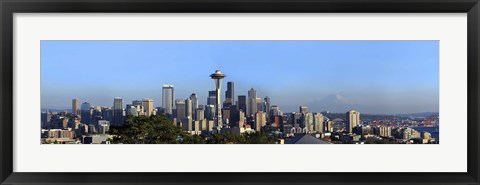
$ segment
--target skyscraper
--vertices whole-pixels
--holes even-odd
[[[247,112],[247,116],[251,116],[257,112],[257,103],[256,90],[252,88],[248,91],[248,97]]]
[[[220,90],[221,92],[221,84],[222,80],[225,76],[220,70],[216,70],[215,73],[211,74],[210,77],[214,80],[216,89],[216,105],[215,109],[216,117],[216,122],[215,127],[219,130],[221,129],[222,125],[221,107],[220,102],[221,104]]]
[[[113,124],[114,116],[113,117],[114,111],[110,108],[112,107],[102,107],[101,110],[103,119],[109,121]],[[82,119],[83,121],[83,118]]]
[[[49,123],[50,123],[52,117],[52,113],[51,112],[47,110],[46,112],[42,112],[41,115],[41,120],[42,128],[48,128],[50,127]]]
[[[176,117],[178,121],[180,121],[184,119],[185,118],[186,118],[185,112],[186,114],[185,107],[186,109],[185,104],[185,100],[181,99],[177,99],[176,101],[175,99],[176,113]]]
[[[154,105],[154,101],[152,99],[146,98],[147,99],[143,99],[143,106],[145,111],[145,115],[147,116],[151,116],[153,113]]]
[[[264,108],[264,112],[268,113],[267,114],[267,119],[268,119],[270,111],[270,99],[267,95],[264,99],[264,103],[265,107]]]
[[[77,115],[78,113],[78,99],[73,99],[72,102],[72,113],[73,115]]]
[[[123,99],[120,97],[115,97],[114,99],[114,103],[113,107],[114,111],[114,122],[113,124],[117,126],[123,126]]]
[[[192,100],[189,98],[188,97],[185,101],[185,117],[188,118],[192,119]]]
[[[174,104],[174,86],[172,85],[163,85],[162,90],[162,109],[163,109],[165,114],[171,115],[173,114]]]
[[[196,110],[198,107],[198,98],[196,94],[194,93],[193,92],[190,96],[190,98],[192,102],[192,109],[191,107],[192,111],[191,109],[192,115],[192,119],[195,120],[196,120]]]
[[[351,110],[346,113],[346,130],[348,133],[352,133],[352,128],[360,124],[360,112],[353,110]]]
[[[205,105],[205,109],[204,114],[205,114],[205,118],[209,120],[214,120],[215,116],[215,106],[213,105]]]
[[[248,111],[247,110],[247,105],[246,96],[244,95],[239,95],[238,97],[238,101],[237,106],[238,104],[238,109],[243,111],[244,112]]]
[[[192,101],[192,109],[194,109],[194,110],[198,108],[199,108],[198,101],[198,96],[194,93],[193,92],[190,96],[190,98]]]
[[[258,98],[255,99],[256,105],[256,109],[257,111],[261,111],[263,112],[265,111],[261,108],[263,107],[261,98],[256,97]]]
[[[85,102],[81,104],[81,123],[88,124],[90,123],[90,104],[87,102]]]
[[[239,114],[240,111],[238,110],[237,105],[233,105],[228,108],[229,109],[230,117],[229,115],[229,120],[231,127],[239,127],[238,124],[240,115]]]
[[[196,109],[195,113],[196,111],[195,115],[195,119],[196,121],[200,121],[204,119],[205,119],[205,113],[204,108],[205,110],[204,106],[200,106]]]
[[[212,105],[216,106],[216,92],[215,90],[213,91],[209,91],[208,94],[207,101],[207,105]]]
[[[235,101],[234,96],[234,82],[230,81],[231,82],[227,82],[227,89],[225,93],[226,99],[225,97],[224,108],[227,108],[231,106],[232,104],[233,106]]]

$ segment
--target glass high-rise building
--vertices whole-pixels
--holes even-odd
[[[213,105],[205,105],[205,112],[204,112],[206,119],[210,120],[214,120],[215,116],[215,106]]]
[[[175,102],[176,106],[176,115],[177,121],[180,121],[184,119],[185,117],[186,119],[186,115],[185,112],[186,114],[185,100],[181,99],[177,99]]]
[[[226,89],[225,94],[226,98],[225,96],[224,108],[226,108],[230,107],[230,106],[235,104],[234,93],[234,82],[230,81],[228,82],[227,83],[227,91]]]
[[[194,93],[193,92],[190,96],[190,97],[192,104],[191,110],[192,114],[192,119],[195,120],[196,120],[196,110],[198,107],[198,96]]]
[[[253,116],[253,114],[257,113],[258,108],[257,101],[257,97],[256,90],[252,88],[248,91],[248,97],[247,112],[247,116]]]
[[[244,95],[239,95],[238,98],[238,103],[237,101],[238,109],[243,111],[244,112],[248,111],[247,110],[247,105],[246,96]]]
[[[270,109],[270,102],[271,104],[270,99],[267,95],[264,99],[264,109],[263,107],[264,112],[268,113],[267,114],[267,118],[269,117]]]
[[[187,118],[191,118],[192,120],[192,100],[189,98],[188,97],[185,101],[185,117]]]
[[[216,103],[216,91],[214,90],[212,91],[210,91],[208,92],[207,105],[215,105]]]
[[[190,96],[190,98],[192,102],[192,108],[195,109],[199,108],[198,103],[198,96],[194,93],[193,92]]]
[[[113,125],[119,126],[123,126],[123,99],[120,97],[115,97],[114,100],[113,108],[114,112],[114,121]]]
[[[81,104],[81,123],[88,124],[90,123],[90,115],[91,117],[90,109],[91,105],[87,102],[85,102]]]
[[[173,114],[174,104],[174,86],[172,85],[163,85],[162,90],[162,109],[163,109],[165,114],[171,115]]]
[[[109,122],[113,124],[113,113],[114,111],[109,107],[102,107],[102,116],[104,120],[111,121]]]

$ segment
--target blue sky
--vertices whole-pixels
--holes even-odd
[[[214,89],[214,83],[209,77],[219,66],[226,75],[222,88],[222,102],[227,81],[235,81],[235,96],[247,94],[248,89],[255,88],[259,97],[269,96],[273,104],[279,105],[282,111],[296,111],[300,105],[310,106],[312,111],[324,111],[319,109],[330,109],[335,112],[347,112],[341,109],[353,108],[365,113],[392,114],[434,111],[438,111],[439,89],[439,41],[434,41],[41,41],[41,94],[42,108],[71,108],[71,99],[77,98],[82,102],[88,102],[93,105],[112,106],[114,97],[123,97],[125,104],[137,99],[148,98],[154,99],[155,106],[161,106],[162,84],[171,84],[175,85],[175,98],[186,98],[193,92],[198,95],[202,105],[206,103],[208,91]],[[335,102],[344,106],[326,105]]]

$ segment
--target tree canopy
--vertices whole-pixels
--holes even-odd
[[[145,116],[129,116],[125,123],[123,127],[110,127],[110,134],[113,135],[113,139],[112,143],[137,144],[177,144],[189,142],[195,143],[196,142],[200,142],[187,133],[183,132],[180,127],[174,126],[171,122],[166,116],[160,115],[154,115],[149,117]]]
[[[163,115],[153,115],[149,117],[145,116],[129,116],[125,122],[124,126],[120,127],[112,126],[110,129],[110,134],[113,135],[112,143],[135,144],[271,144],[276,142],[276,138],[274,136],[270,136],[264,132],[259,132],[247,134],[237,134],[229,132],[207,135],[192,135],[183,131],[181,127],[178,127],[172,124],[170,119]]]

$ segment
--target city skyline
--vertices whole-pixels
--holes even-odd
[[[113,106],[112,97],[122,97],[124,103],[147,98],[153,99],[154,107],[162,107],[162,86],[168,83],[175,86],[175,99],[186,99],[193,93],[198,95],[199,104],[206,105],[209,91],[214,90],[208,77],[209,72],[220,67],[227,75],[222,84],[221,98],[224,102],[227,83],[232,80],[235,84],[234,99],[241,95],[248,95],[247,91],[253,88],[257,91],[257,97],[263,99],[266,95],[272,100],[271,105],[277,105],[285,112],[297,111],[298,106],[306,105],[314,112],[328,111],[337,112],[346,112],[345,107],[354,108],[362,112],[373,114],[394,114],[424,112],[438,112],[438,41],[432,41],[42,41],[42,108],[69,108],[73,98],[79,99],[80,103],[89,101],[92,105]],[[346,52],[352,56],[340,56],[340,51]],[[326,56],[324,49],[333,52]],[[317,106],[318,104],[332,108]]]
[[[220,95],[222,80],[227,76],[220,70],[216,70],[209,77],[214,81],[215,91],[209,91],[208,105],[202,106],[198,105],[198,96],[194,93],[186,99],[175,99],[175,107],[172,107],[175,89],[173,85],[162,85],[162,91],[163,102],[161,107],[154,109],[153,100],[149,98],[134,101],[123,108],[123,100],[120,96],[114,98],[113,107],[105,107],[93,106],[86,102],[80,104],[82,109],[78,110],[78,99],[72,99],[72,112],[63,111],[59,112],[46,111],[41,113],[41,144],[48,144],[416,144],[439,144],[439,120],[438,114],[431,114],[424,117],[404,116],[389,118],[385,115],[383,117],[368,116],[362,119],[360,112],[352,109],[344,113],[344,119],[329,112],[324,112],[327,117],[320,113],[310,111],[307,106],[299,106],[298,112],[283,113],[277,105],[271,105],[271,100],[267,95],[263,100],[257,96],[257,91],[251,87],[245,100],[243,95],[238,96],[238,102],[233,103],[234,89],[234,82],[227,82],[227,89],[223,103]]]

